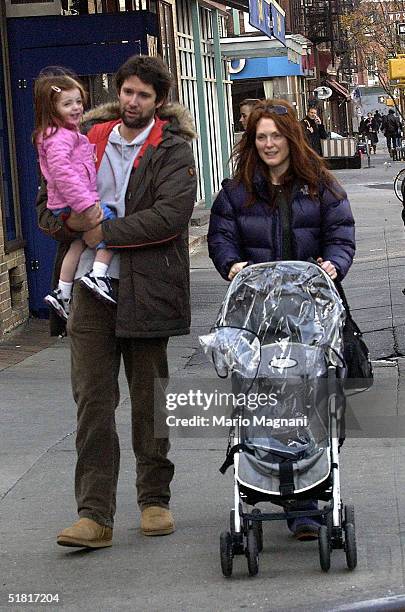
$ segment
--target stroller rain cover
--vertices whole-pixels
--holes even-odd
[[[270,495],[288,496],[308,490],[324,481],[330,474],[328,366],[333,365],[342,376],[342,329],[345,317],[344,308],[332,281],[326,273],[315,264],[297,261],[256,264],[243,269],[231,282],[212,332],[199,338],[206,355],[211,357],[218,375],[222,377],[231,375],[233,395],[244,400],[233,413],[238,415],[237,423],[240,448],[235,463],[235,475],[240,484]]]

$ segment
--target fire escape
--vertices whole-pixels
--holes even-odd
[[[350,64],[350,60],[346,57],[351,55],[346,35],[341,26],[340,19],[341,16],[353,10],[354,0],[291,0],[291,28],[293,32],[302,34],[310,39],[319,52],[329,51],[332,65],[338,68],[343,64]]]
[[[347,37],[341,23],[341,17],[351,11],[356,0],[291,0],[290,9],[291,28],[293,32],[306,36],[313,44],[315,65],[317,69],[317,78],[318,84],[324,84],[331,87],[333,92],[330,102],[331,123],[330,128],[343,134],[351,131],[347,105],[348,95],[348,86],[353,68],[352,54]]]

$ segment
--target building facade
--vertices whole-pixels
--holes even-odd
[[[13,137],[13,116],[10,97],[10,82],[7,68],[8,64],[8,49],[5,40],[6,34],[4,4],[0,3],[0,134],[0,292],[0,339],[28,319],[28,290],[24,246],[18,202],[18,187],[15,148]]]
[[[190,0],[56,0],[52,3],[54,14],[43,18],[44,12],[53,10],[42,2],[20,3],[20,17],[7,17],[6,0],[0,0],[1,19],[0,112],[0,199],[1,203],[0,228],[0,341],[13,329],[28,319],[29,315],[44,317],[48,313],[42,302],[49,287],[56,243],[41,234],[37,228],[34,209],[38,179],[36,158],[30,139],[33,123],[33,83],[40,69],[48,65],[63,65],[75,71],[88,90],[92,105],[115,98],[112,75],[118,67],[131,53],[161,54],[175,77],[174,97],[190,109],[200,138],[193,144],[199,180],[198,199],[209,204],[227,172],[233,123],[230,81],[227,62],[220,57],[219,38],[226,33],[227,19],[225,3]]]

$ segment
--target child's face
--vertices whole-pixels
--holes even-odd
[[[83,114],[83,103],[80,91],[76,88],[70,90],[62,91],[56,105],[56,109],[64,124],[68,124],[78,128]]]

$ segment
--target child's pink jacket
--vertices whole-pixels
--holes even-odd
[[[75,212],[80,213],[92,206],[99,200],[96,184],[95,147],[89,142],[88,138],[76,130],[59,127],[56,132],[45,138],[39,140],[37,146],[41,171],[47,182],[48,202],[47,207],[52,210],[69,207]]]

